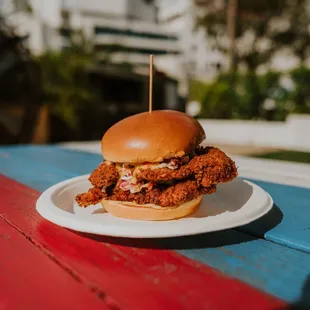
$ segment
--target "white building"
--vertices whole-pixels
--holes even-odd
[[[153,1],[137,0],[119,0],[107,1],[93,0],[87,1],[79,0],[75,0],[74,5],[68,1],[64,4],[63,12],[67,11],[71,15],[69,23],[76,29],[83,29],[87,37],[91,39],[97,52],[98,57],[103,60],[108,59],[114,63],[131,63],[139,65],[145,65],[149,63],[149,55],[152,54],[159,56],[164,55],[175,55],[179,53],[178,38],[173,32],[169,31],[157,23],[157,9]]]
[[[177,58],[169,56],[160,59],[160,65],[167,70],[170,74],[179,78],[182,93],[187,94],[188,83],[189,79],[208,80],[212,79],[217,74],[217,68],[219,64],[225,64],[226,60],[218,51],[212,49],[207,39],[204,29],[196,29],[196,25],[197,9],[194,4],[194,1],[188,0],[158,0],[158,18],[163,27],[178,34],[180,43],[181,55]]]
[[[216,68],[218,64],[223,62],[224,60],[221,54],[215,50],[212,50],[212,46],[209,44],[207,36],[203,28],[196,28],[196,22],[198,11],[194,4],[194,1],[188,0],[159,0],[159,21],[165,28],[175,32],[179,35],[180,45],[183,57],[182,61],[190,75],[203,79],[207,79],[213,76],[216,71]],[[184,69],[183,64],[182,67]]]
[[[7,0],[0,0],[0,6],[1,10],[20,33],[30,33],[29,47],[35,54],[39,54],[48,49],[60,49],[66,46],[68,32],[73,29],[82,30],[86,37],[92,44],[100,59],[104,60],[108,57],[111,62],[115,63],[148,64],[149,60],[149,54],[157,55],[156,59],[164,55],[175,55],[179,54],[178,38],[175,34],[157,23],[157,8],[153,0],[115,0],[111,1],[93,0],[21,0],[17,1]],[[27,1],[32,9],[32,13],[26,13],[25,9]]]
[[[4,16],[8,24],[14,27],[15,31],[20,35],[29,35],[28,41],[28,45],[31,51],[35,54],[40,54],[49,48],[54,49],[61,49],[63,41],[59,35],[59,27],[61,23],[61,9],[62,0],[14,0],[0,0],[0,11]]]

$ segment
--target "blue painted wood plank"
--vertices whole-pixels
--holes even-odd
[[[232,277],[240,279],[254,286],[290,302],[300,300],[300,303],[310,308],[310,254],[285,247],[277,244],[253,237],[235,230],[228,230],[219,232],[190,237],[163,240],[160,242],[163,247],[173,249],[183,255],[213,267]]]
[[[78,175],[78,173],[71,172],[60,168],[56,165],[47,165],[43,163],[38,160],[34,160],[23,156],[19,150],[19,152],[6,150],[5,152],[2,148],[0,151],[0,173],[4,174],[24,184],[26,184],[39,191],[43,191],[49,187],[53,184],[60,182],[66,179],[74,177]],[[31,184],[30,186],[29,181]]]
[[[244,233],[232,230],[222,232],[182,238],[163,240],[159,241],[161,247],[174,249],[184,255],[212,266],[230,275],[245,281],[272,294],[291,302],[298,300],[310,274],[310,255],[263,240],[256,238]],[[1,148],[0,153],[0,171],[4,174],[17,180],[31,187],[41,191],[49,186],[69,177],[81,174],[80,166],[85,169],[84,173],[90,172],[101,160],[100,156],[87,154],[80,152],[61,150],[54,147],[52,151],[43,148],[27,148],[27,150],[10,148]],[[305,301],[310,295],[310,291],[306,291],[303,297]]]
[[[255,180],[250,180],[260,186],[270,194],[274,201],[275,205],[272,211],[265,216],[252,223],[239,228],[238,230],[249,233],[256,236],[263,237],[267,240],[310,253],[310,189],[293,186],[289,186]]]
[[[14,147],[0,148],[0,153],[8,153],[12,155],[20,156],[21,152],[23,157],[33,161],[51,165],[57,164],[57,168],[63,169],[74,173],[80,175],[89,173],[98,166],[103,159],[100,155],[83,152],[64,149],[54,146],[18,146]]]
[[[310,218],[310,189],[264,182],[255,180],[251,180],[263,188],[270,193],[274,200],[276,205],[273,211],[268,214],[264,217],[251,224],[238,228],[241,231],[249,233],[266,239],[275,242],[310,253],[310,224],[308,219]],[[55,147],[43,147],[23,146],[16,148],[10,148],[10,154],[19,156],[21,150],[23,155],[27,159],[50,165],[54,165],[67,171],[73,172],[74,175],[79,174],[85,174],[91,172],[103,158],[99,155],[85,152],[68,150]],[[43,190],[41,185],[40,190]]]
[[[274,200],[276,205],[272,211],[262,218],[248,225],[238,228],[238,230],[278,243],[310,253],[310,224],[308,219],[310,218],[310,189],[284,185],[254,180],[250,180],[263,188],[270,193]],[[47,164],[46,170],[50,165],[64,171],[63,175],[74,176],[91,172],[102,160],[102,156],[97,154],[93,154],[86,152],[63,149],[56,146],[18,146],[20,147],[0,148],[0,154],[10,154],[14,163],[14,156],[20,157],[22,153],[24,159],[37,164],[35,169],[38,170],[41,164]],[[42,191],[47,188],[49,184],[43,180],[32,187]],[[14,173],[21,180],[27,176],[27,171],[21,172],[15,168]],[[52,169],[46,177],[53,176],[54,170]],[[4,163],[5,167],[4,171],[10,168]],[[20,174],[25,172],[25,177]],[[63,178],[57,178],[58,182]]]

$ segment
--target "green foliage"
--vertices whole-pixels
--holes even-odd
[[[25,5],[25,11],[30,15],[34,14],[33,13],[33,9],[31,5],[27,2]]]
[[[309,89],[310,81],[310,69],[309,69],[305,67],[299,67],[301,68],[294,69],[291,74],[292,79],[295,85],[295,87],[293,91],[292,91],[290,95],[290,99],[294,102],[295,102],[295,106],[293,110],[293,112],[298,113],[310,113],[310,87]]]
[[[202,101],[205,94],[205,92],[206,84],[201,81],[197,80],[193,80],[191,81],[190,90],[190,95],[189,97],[190,101],[196,101],[200,102]]]
[[[75,129],[78,127],[79,119],[79,110],[87,105],[90,109],[96,101],[96,94],[90,88],[87,75],[84,68],[91,63],[91,56],[70,49],[69,50],[58,52],[47,52],[37,59],[41,69],[42,87],[44,101],[49,104],[51,112],[60,118],[72,128]]]
[[[299,59],[303,64],[310,52],[310,44],[309,27],[310,21],[309,4],[309,0],[295,0],[293,1],[289,1],[287,5],[284,8],[284,13],[287,20],[289,22],[288,27],[281,27],[278,31],[273,34],[272,39],[275,43],[281,46],[288,46]]]
[[[202,109],[199,117],[219,119],[257,119],[280,120],[284,120],[287,115],[290,111],[287,107],[287,103],[289,99],[289,94],[280,84],[280,73],[276,72],[269,72],[263,75],[258,75],[251,72],[244,74],[222,74],[213,82],[209,84],[202,84],[199,93],[203,94],[201,97]],[[267,99],[273,103],[274,107],[267,109],[263,106]]]
[[[87,41],[82,30],[68,31],[68,47],[63,50],[57,51],[48,51],[36,59],[41,69],[41,78],[43,98],[44,102],[48,104],[51,112],[73,130],[77,130],[79,126],[85,110],[90,111],[96,108],[99,96],[91,87],[89,80],[89,76],[86,71],[87,67],[93,64],[93,56],[90,42]]]
[[[250,72],[240,77],[239,86],[243,91],[238,93],[240,102],[240,116],[249,119],[255,119],[266,118],[265,114],[266,110],[264,109],[263,105],[266,99],[277,101],[281,101],[282,99],[279,94],[282,90],[279,84],[281,74],[277,72],[269,72],[263,75],[258,75],[252,72]]]
[[[200,117],[211,118],[215,118],[228,119],[235,118],[235,114],[238,109],[238,97],[236,92],[231,86],[228,80],[223,79],[220,77],[219,79],[208,85],[204,86],[204,93],[202,101],[202,108],[201,112]]]
[[[310,153],[308,152],[288,151],[277,151],[279,152],[274,152],[262,154],[253,154],[249,156],[253,157],[262,158],[280,160],[295,162],[308,163],[310,164]]]
[[[308,27],[310,23],[310,18],[309,11],[307,6],[309,2],[306,0],[239,0],[236,19],[236,45],[244,40],[246,36],[250,35],[246,40],[248,45],[244,49],[242,43],[236,50],[236,67],[242,64],[250,71],[254,71],[261,65],[268,65],[271,58],[281,47],[289,47],[298,58],[303,62],[310,53],[310,39]],[[206,12],[204,16],[198,20],[198,26],[203,27],[208,34],[208,38],[209,44],[212,43],[214,48],[224,53],[229,53],[227,42],[224,38],[227,34],[227,19],[228,1],[224,2],[219,8],[218,1],[214,0],[206,3]],[[276,19],[288,22],[286,26],[275,26]],[[268,43],[263,50],[260,44],[263,39]]]

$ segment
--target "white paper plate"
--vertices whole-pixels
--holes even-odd
[[[106,213],[100,204],[86,208],[80,208],[76,203],[74,198],[79,193],[86,192],[91,186],[88,180],[88,175],[84,175],[61,182],[44,191],[37,201],[36,208],[40,215],[46,219],[60,226],[68,228],[76,231],[109,236],[143,238],[156,238],[180,236],[209,232],[227,229],[243,225],[253,221],[267,213],[272,208],[273,202],[272,198],[262,189],[251,182],[243,180],[238,178],[228,184],[219,184],[216,193],[209,195],[205,195],[200,208],[197,212],[187,217],[181,219],[169,221],[141,221],[118,218]]]

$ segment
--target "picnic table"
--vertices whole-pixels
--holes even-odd
[[[41,192],[54,184],[69,178],[89,173],[103,160],[99,152],[82,147],[73,149],[55,146],[13,146],[0,148],[0,302],[0,310],[31,309],[102,309],[241,309],[252,310],[277,309],[310,309],[310,167],[305,165],[233,156],[239,168],[240,177],[248,179],[265,189],[272,197],[275,203],[272,210],[266,215],[253,223],[234,229],[186,237],[159,239],[133,239],[86,235],[57,226],[41,218],[35,209],[35,203]]]

